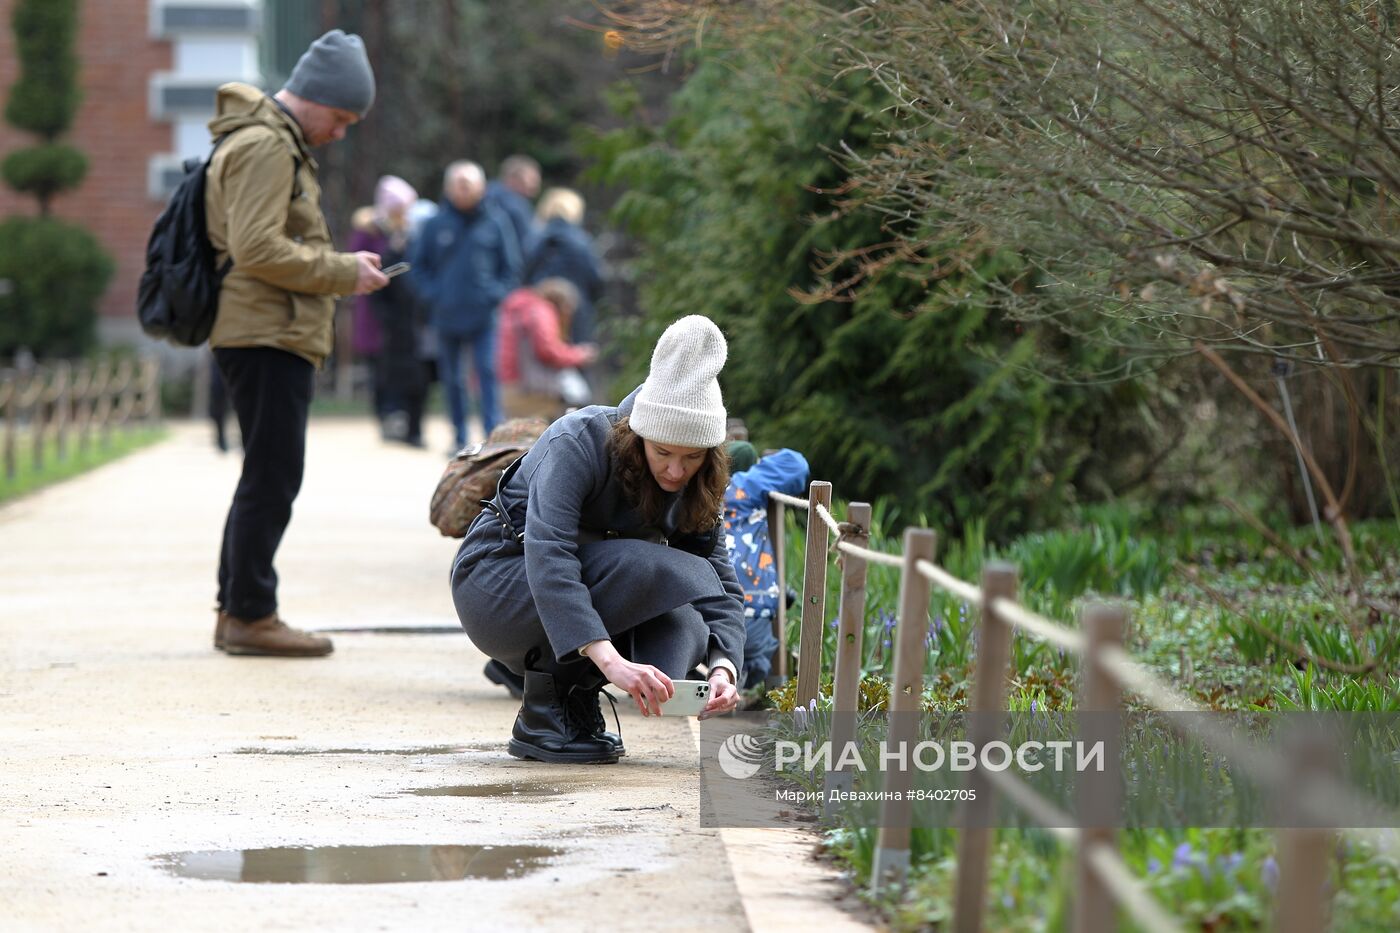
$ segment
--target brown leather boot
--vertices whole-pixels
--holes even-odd
[[[330,639],[291,628],[274,613],[260,619],[248,621],[224,614],[223,648],[230,655],[297,657],[318,657],[332,653],[333,645]]]
[[[225,632],[228,616],[226,612],[219,608],[216,612],[216,625],[213,642],[215,650],[225,651]]]

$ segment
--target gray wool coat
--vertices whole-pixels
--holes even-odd
[[[636,390],[617,407],[589,406],[556,420],[518,464],[499,491],[496,501],[525,540],[518,543],[491,509],[484,510],[472,524],[454,562],[451,576],[454,601],[464,629],[482,651],[518,670],[531,648],[549,648],[558,662],[578,660],[577,649],[597,639],[612,638],[626,655],[628,646],[664,640],[668,647],[655,656],[669,659],[665,666],[652,657],[631,657],[666,668],[676,677],[702,661],[713,665],[718,657],[741,664],[745,637],[742,594],[724,542],[723,523],[704,535],[676,533],[681,493],[675,493],[659,527],[646,526],[626,499],[607,452],[607,439],[616,421],[630,413]]]

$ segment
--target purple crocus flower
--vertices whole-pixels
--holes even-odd
[[[1189,842],[1183,842],[1174,851],[1172,866],[1173,870],[1184,870],[1189,868],[1196,863],[1196,855],[1192,847]]]
[[[1265,886],[1272,892],[1276,893],[1279,879],[1279,868],[1276,859],[1271,855],[1266,857],[1261,866],[1261,879]]]

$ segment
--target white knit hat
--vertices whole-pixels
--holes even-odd
[[[727,343],[719,328],[709,319],[700,315],[690,315],[671,324],[659,339],[653,352],[649,373],[634,403],[628,422],[635,433],[656,443],[699,448],[717,447],[724,442],[726,435],[726,413],[717,376],[727,359]]]

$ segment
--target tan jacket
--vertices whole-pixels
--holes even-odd
[[[352,254],[335,252],[321,208],[317,170],[299,126],[270,97],[248,84],[232,83],[218,88],[216,116],[208,125],[215,138],[233,132],[215,151],[207,172],[206,205],[208,233],[220,264],[232,257],[233,265],[221,288],[217,318],[209,341],[212,347],[275,347],[303,357],[319,369],[333,345],[334,296],[353,293],[358,267]],[[299,164],[294,180],[294,157]]]

